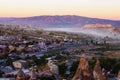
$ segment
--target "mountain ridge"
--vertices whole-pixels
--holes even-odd
[[[101,19],[99,18],[91,18],[82,16],[72,15],[58,15],[54,16],[48,15],[44,15],[46,16],[35,16],[29,17],[13,18],[0,18],[0,23],[3,24],[1,23],[6,24],[11,24],[26,25],[32,26],[43,27],[81,27],[87,24],[110,24],[114,27],[120,27],[120,21],[118,20]]]
[[[72,15],[74,16],[69,15],[65,15],[63,16],[36,16],[32,17],[16,18],[0,18],[0,24],[6,24],[15,25],[19,25],[24,28],[30,30],[28,29],[32,29],[39,30],[37,29],[53,30],[64,31],[82,33],[90,35],[98,36],[103,37],[108,36],[114,38],[119,38],[120,40],[120,21],[112,20],[102,19],[96,18],[92,18],[80,16],[78,16]]]

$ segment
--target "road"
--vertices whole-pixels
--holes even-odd
[[[46,51],[41,51],[27,54],[22,54],[19,56],[24,57],[28,55],[31,56],[36,55],[36,57],[38,57],[43,56],[43,55],[48,53],[54,50],[55,51],[57,52],[55,53],[60,53],[62,51],[73,48],[74,47],[78,47],[86,44],[82,44],[74,43],[72,44],[68,43],[70,44],[65,44],[61,46],[57,47],[53,49],[49,49]]]

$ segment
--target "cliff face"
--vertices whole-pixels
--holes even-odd
[[[109,24],[104,24],[96,23],[94,24],[85,24],[83,28],[83,29],[88,30],[98,31],[102,31],[105,32],[103,31],[107,32],[114,33],[112,34],[120,33],[120,28],[118,27],[114,27],[113,25]]]
[[[92,77],[92,75],[90,71],[88,60],[85,56],[82,56],[80,60],[80,62],[76,72],[73,78],[73,80],[79,80],[77,79],[82,80],[93,80]]]
[[[94,24],[87,24],[83,27],[88,28],[111,28],[113,26],[110,24],[101,24],[98,23]]]

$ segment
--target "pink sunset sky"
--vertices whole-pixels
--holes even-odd
[[[120,20],[120,0],[0,0],[0,17],[25,17],[32,16],[49,15],[75,15],[91,17],[100,18],[111,19],[116,20]]]

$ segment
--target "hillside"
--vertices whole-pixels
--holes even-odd
[[[12,24],[27,25],[41,27],[81,27],[86,25],[87,24],[99,24],[103,25],[101,24],[105,25],[103,24],[110,25],[116,27],[120,27],[120,21],[108,20],[105,19],[91,18],[79,16],[65,15],[63,16],[37,16],[33,17],[17,18],[0,18],[0,23],[3,24]]]
[[[80,32],[86,34],[105,37],[106,36],[117,38],[120,38],[119,33],[120,35],[120,21],[110,20],[105,19],[91,18],[79,16],[63,15],[65,16],[37,16],[33,17],[17,18],[0,18],[0,24],[4,24],[17,25],[21,25],[23,28],[23,26],[27,29],[42,29],[40,28],[47,30],[47,29],[50,30],[62,31],[71,32]],[[25,27],[26,26],[28,27]]]

